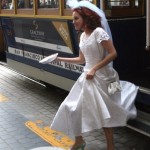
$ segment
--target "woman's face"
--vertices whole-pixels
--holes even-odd
[[[74,11],[73,14],[73,23],[75,27],[75,29],[79,31],[79,30],[83,30],[84,28],[84,22],[82,17],[78,12]]]

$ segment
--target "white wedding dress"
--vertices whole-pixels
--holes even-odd
[[[70,92],[66,98],[61,105],[50,127],[55,130],[60,131],[68,135],[78,136],[85,132],[91,131],[95,129],[100,129],[103,127],[110,127],[125,126],[128,119],[136,117],[136,109],[134,103],[135,98],[137,94],[138,87],[131,83],[126,81],[120,81],[117,73],[110,64],[98,70],[92,80],[87,80],[86,75],[91,67],[99,62],[104,58],[106,54],[106,50],[104,50],[101,44],[101,40],[108,40],[109,38],[108,34],[101,28],[96,28],[91,34],[88,39],[84,40],[84,34],[83,32],[80,39],[80,43],[79,45],[81,50],[84,55],[86,63],[84,69],[84,71],[78,79],[72,88]],[[108,92],[108,85],[113,81],[117,81],[121,87],[121,91],[118,91],[110,95]]]

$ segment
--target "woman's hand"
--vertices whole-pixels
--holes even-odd
[[[94,76],[96,71],[95,69],[91,69],[88,73],[87,72],[86,79],[89,80],[93,79]]]

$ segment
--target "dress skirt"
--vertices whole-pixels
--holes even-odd
[[[118,91],[111,95],[108,92],[108,85],[109,83],[107,81],[103,80],[97,75],[96,74],[92,80],[87,80],[86,77],[86,72],[83,72],[74,85],[66,98],[62,103],[57,112],[51,125],[51,129],[58,131],[63,132],[64,134],[77,136],[82,135],[82,133],[88,132],[93,130],[96,129],[100,129],[103,127],[112,127],[125,126],[127,122],[128,119],[132,119],[136,117],[136,109],[134,103],[134,101],[138,91],[138,87],[131,83],[126,81],[117,81],[120,82],[121,90],[122,91]]]

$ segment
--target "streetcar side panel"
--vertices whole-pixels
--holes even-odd
[[[60,56],[64,56],[73,57],[78,55],[78,40],[76,32],[73,27],[71,21],[63,20],[40,19],[10,18],[2,18],[2,25],[4,33],[8,48],[7,55],[7,62],[10,67],[20,72],[37,79],[54,85],[64,89],[69,90],[74,82],[83,71],[83,66],[81,65],[70,64],[65,62],[57,61],[52,62],[49,64],[43,64],[45,65],[39,63],[40,60],[47,56],[58,52]],[[63,81],[67,81],[64,86]]]

